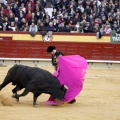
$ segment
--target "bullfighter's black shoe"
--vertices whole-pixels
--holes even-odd
[[[76,102],[76,99],[74,99],[69,102],[67,103],[72,104]]]

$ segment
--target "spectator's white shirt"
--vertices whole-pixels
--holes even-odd
[[[106,34],[110,34],[111,30],[111,28],[105,28],[105,30],[104,30]]]
[[[84,11],[84,7],[83,9],[82,5],[78,5],[80,6],[76,7],[80,9],[83,14]]]
[[[38,31],[37,25],[34,26],[30,25],[29,32],[33,32],[31,31],[35,32],[39,32]]]
[[[79,24],[76,24],[75,26],[77,30],[78,33],[79,31]]]
[[[26,12],[26,8],[24,6],[22,9],[24,12],[25,14]]]
[[[8,2],[5,0],[0,0],[0,3],[6,4]]]
[[[16,27],[12,27],[10,28],[14,31],[16,31]]]
[[[97,6],[98,8],[101,4],[102,3],[98,0],[98,3],[96,0],[97,4]]]

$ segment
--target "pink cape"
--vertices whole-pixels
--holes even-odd
[[[60,56],[58,60],[58,69],[53,73],[54,77],[55,75],[59,81],[60,81],[61,85],[66,85],[68,89],[67,90],[67,91],[62,101],[58,103],[55,102],[53,98],[50,97],[46,103],[47,104],[55,105],[57,104],[61,104],[65,102],[69,102],[74,99],[75,99],[75,98],[81,91],[83,87],[83,84],[84,80],[88,65],[85,59],[82,57],[78,55],[72,55],[70,56]]]

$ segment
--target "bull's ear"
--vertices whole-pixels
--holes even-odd
[[[67,90],[69,88],[65,85],[62,85],[61,88],[61,90]]]

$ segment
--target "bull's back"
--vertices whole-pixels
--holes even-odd
[[[35,81],[39,83],[37,84],[42,84],[43,86],[43,84],[47,85],[45,84],[49,85],[53,85],[57,87],[61,85],[60,84],[56,77],[52,75],[49,71],[39,68],[35,67],[31,67],[22,65],[17,65],[18,68],[16,73],[17,79],[21,81],[23,83],[21,84],[26,84],[32,80],[36,80]]]

